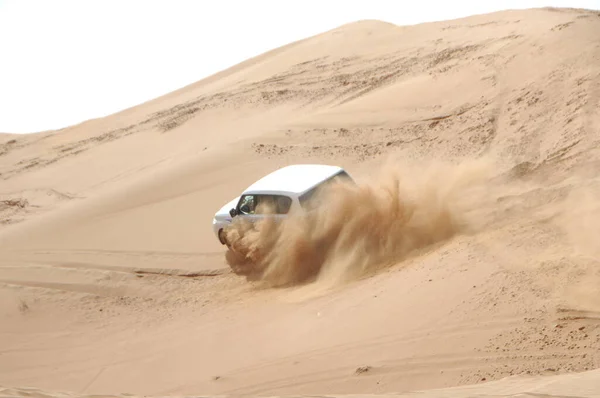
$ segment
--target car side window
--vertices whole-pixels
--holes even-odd
[[[292,199],[283,195],[245,195],[240,199],[239,206],[239,213],[248,215],[259,214],[266,214],[274,212],[276,214],[287,214],[291,207]]]
[[[292,199],[289,197],[281,195],[276,197],[276,201],[277,205],[276,204],[277,213],[280,214],[287,214],[289,211],[292,203]]]
[[[238,209],[241,214],[254,214],[256,205],[254,195],[244,195],[241,199],[239,203],[239,207]]]

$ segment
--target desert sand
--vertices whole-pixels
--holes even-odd
[[[600,397],[600,319],[600,12],[570,9],[533,9],[498,13],[404,27],[377,21],[360,21],[278,48],[172,93],[118,113],[59,130],[25,135],[0,134],[0,396],[34,397],[236,395],[303,396],[379,395],[437,397],[511,396],[515,395]],[[340,194],[310,228],[298,221],[277,240],[265,243],[274,279],[251,281],[230,272],[223,247],[210,230],[213,213],[257,179],[276,168],[293,163],[340,164],[356,179],[360,189]],[[315,260],[300,249],[310,246],[309,233],[337,230],[334,246],[309,281],[299,282],[292,272]]]

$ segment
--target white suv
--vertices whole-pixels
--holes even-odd
[[[252,221],[265,217],[284,217],[293,209],[305,209],[310,198],[316,193],[318,189],[331,182],[340,179],[353,183],[355,182],[343,168],[337,166],[313,164],[301,164],[287,166],[277,170],[263,177],[251,185],[240,195],[222,207],[215,215],[213,219],[213,231],[221,243],[226,245],[224,230],[232,221],[234,217],[242,217]],[[276,212],[267,214],[256,212],[260,209],[258,205],[267,201]]]

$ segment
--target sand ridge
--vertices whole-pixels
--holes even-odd
[[[46,396],[283,395],[412,394],[456,397],[486,395],[542,394],[560,396],[599,396],[597,369],[600,365],[600,270],[596,245],[600,193],[598,137],[600,126],[600,12],[565,8],[501,12],[448,21],[400,27],[374,20],[345,25],[270,52],[170,94],[116,114],[59,130],[27,135],[0,135],[0,382],[0,396]],[[372,271],[347,278],[330,278],[274,289],[232,274],[210,224],[214,212],[256,179],[282,165],[310,162],[339,164],[357,178],[360,193],[383,194],[375,188],[388,186],[391,202],[381,201],[382,218],[374,223],[373,212],[352,212],[352,195],[340,193],[337,213],[314,220],[319,225],[348,217],[350,230],[332,261]],[[452,233],[398,250],[398,232],[407,239],[437,231],[433,218],[421,217],[409,233],[397,227],[385,217],[398,202],[397,188],[416,195],[418,211],[451,207],[462,223]],[[371,258],[348,250],[352,245],[371,251],[375,232],[389,232],[369,262],[340,261]],[[479,170],[466,189],[451,190],[458,178]],[[274,251],[280,270],[290,263],[285,252]],[[291,247],[306,230],[282,240]],[[371,229],[361,227],[364,220],[373,222]],[[384,179],[389,172],[401,179]]]

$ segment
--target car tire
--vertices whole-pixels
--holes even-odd
[[[223,229],[220,229],[218,233],[218,238],[222,245],[227,245],[229,248],[229,245],[227,243]]]

